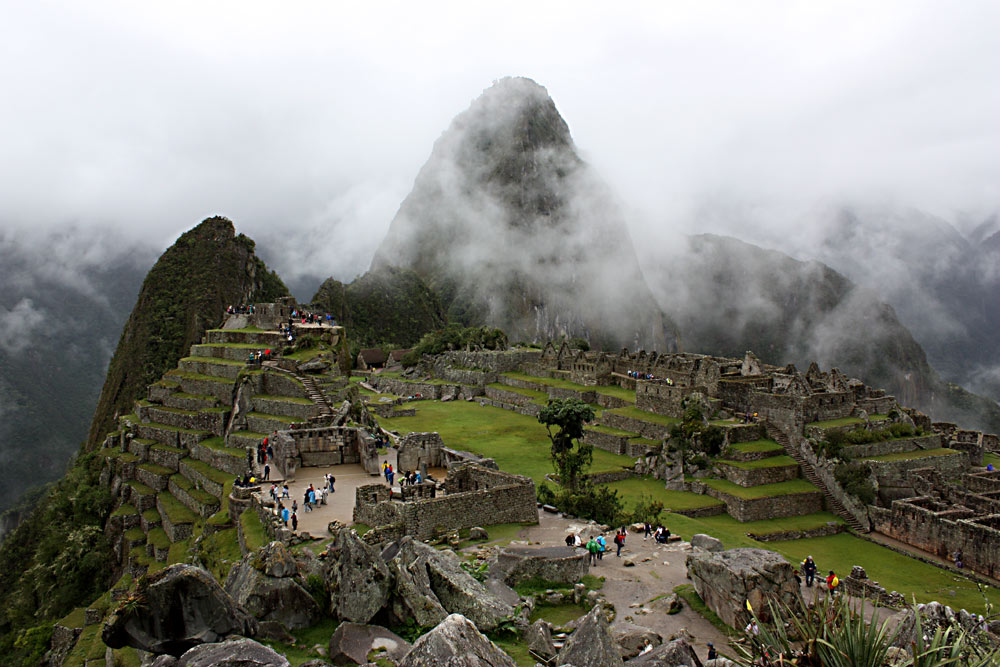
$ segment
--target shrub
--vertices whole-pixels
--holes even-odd
[[[664,505],[662,502],[653,500],[652,497],[644,494],[640,498],[636,503],[631,513],[628,514],[627,521],[630,523],[649,523],[655,526],[660,523],[660,518],[664,509]]]
[[[555,493],[553,491],[545,482],[538,485],[536,493],[538,502],[551,505],[556,499]]]
[[[870,471],[866,465],[858,463],[845,463],[837,466],[834,472],[836,480],[844,489],[848,493],[856,497],[866,504],[874,504],[876,497],[875,488],[870,478]]]

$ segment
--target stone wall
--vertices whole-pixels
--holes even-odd
[[[604,412],[601,417],[601,421],[604,425],[621,430],[636,433],[645,438],[655,440],[662,440],[668,437],[672,426],[657,424],[609,412]]]
[[[517,349],[502,351],[446,351],[443,356],[449,364],[470,369],[479,369],[499,373],[518,370],[523,366],[529,364],[537,364],[542,354],[541,350],[527,349]]]
[[[799,468],[798,464],[759,468],[742,468],[719,461],[717,465],[725,478],[729,481],[743,487],[751,487],[792,480],[799,477]]]
[[[444,466],[442,455],[443,441],[437,432],[422,433],[414,432],[406,435],[400,440],[397,450],[397,471],[420,471],[424,474],[425,470],[422,466],[430,468]]]
[[[719,499],[725,503],[727,513],[738,521],[745,522],[804,515],[823,511],[823,495],[820,491],[750,499],[745,499],[725,493],[693,481],[690,486],[693,491]]]
[[[682,401],[693,392],[707,393],[707,389],[703,387],[669,385],[663,381],[638,381],[636,389],[636,407],[641,410],[678,418],[682,417],[683,412]]]
[[[535,403],[530,403],[522,405],[508,403],[487,398],[483,398],[479,401],[481,405],[486,405],[510,411],[526,416],[533,417],[537,417],[543,406]]]
[[[911,487],[912,483],[908,476],[909,471],[917,469],[931,467],[937,470],[946,478],[959,478],[969,467],[967,455],[962,453],[897,461],[879,461],[865,460],[861,461],[872,470],[878,481],[879,486],[892,487]]]
[[[846,525],[835,522],[827,522],[825,525],[815,528],[804,530],[796,530],[784,531],[762,534],[748,533],[747,536],[754,540],[763,542],[776,541],[787,541],[820,537],[824,537],[838,534],[846,530]]]
[[[584,431],[583,442],[603,450],[618,454],[624,454],[627,448],[628,436],[614,435],[593,430],[585,429]]]
[[[373,527],[400,523],[404,534],[412,535],[418,539],[427,539],[439,532],[503,523],[537,522],[536,492],[534,482],[529,478],[510,474],[471,463],[460,463],[450,467],[446,484],[451,491],[445,496],[402,502],[390,501],[387,488],[381,485],[370,485],[357,489],[354,514],[355,520]]]
[[[500,389],[495,387],[485,387],[485,396],[492,401],[516,405],[525,405],[535,403],[535,398],[512,391]]]
[[[521,582],[533,579],[539,579],[553,583],[574,584],[580,581],[589,571],[589,559],[585,550],[572,547],[558,546],[537,548],[527,547],[508,547],[501,550],[489,566],[490,577],[499,579],[510,586],[515,586]]]
[[[938,502],[928,496],[893,501],[890,509],[872,507],[870,511],[874,529],[888,536],[946,559],[957,550],[962,550],[965,567],[995,579],[1000,573],[1000,515],[977,516],[970,510]]]
[[[919,449],[928,450],[942,447],[941,436],[936,434],[916,437],[896,439],[873,443],[858,445],[850,445],[842,448],[842,453],[852,459],[883,455],[893,453],[915,451]]]
[[[274,448],[276,464],[286,478],[293,478],[299,466],[321,466],[347,464],[361,464],[368,474],[376,474],[380,472],[376,441],[365,431],[357,427],[347,426],[327,426],[329,427],[292,429],[280,431],[271,437],[269,442]]]

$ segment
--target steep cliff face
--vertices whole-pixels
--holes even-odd
[[[767,250],[728,237],[701,235],[688,238],[686,248],[680,246],[675,254],[659,257],[650,270],[651,285],[664,308],[675,314],[682,331],[685,350],[739,356],[749,349],[771,364],[797,363],[802,369],[813,359],[825,368],[836,367],[894,395],[905,405],[916,407],[936,418],[990,431],[1000,430],[1000,410],[995,403],[944,381],[927,360],[925,352],[889,306],[879,300],[874,292],[860,287],[821,262],[799,262],[779,252]]]
[[[372,268],[397,266],[413,270],[439,295],[450,319],[465,324],[487,324],[505,329],[513,340],[547,340],[566,335],[586,337],[593,344],[613,348],[624,346],[668,350],[677,344],[673,325],[657,307],[642,274],[621,212],[610,190],[578,156],[568,128],[545,89],[529,79],[509,78],[496,82],[456,118],[434,146],[408,197],[404,200],[373,260]]]
[[[182,235],[159,259],[146,276],[131,314],[128,319],[111,362],[91,425],[86,448],[92,449],[112,427],[115,415],[130,411],[134,400],[145,391],[146,386],[174,366],[192,344],[199,341],[205,330],[220,324],[220,317],[228,305],[270,301],[288,294],[284,284],[254,253],[254,242],[242,234],[237,235],[232,222],[222,217],[212,217]]]
[[[338,323],[346,327],[352,342],[365,346],[376,346],[387,342],[402,347],[414,346],[423,334],[443,327],[447,321],[438,297],[415,272],[393,267],[384,267],[369,272],[348,285],[330,278],[321,285],[312,300],[313,309],[333,314]]]

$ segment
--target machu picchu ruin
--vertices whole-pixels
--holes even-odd
[[[427,667],[773,667],[777,665],[999,665],[1000,641],[1000,408],[992,359],[941,351],[966,331],[991,348],[990,280],[951,291],[985,269],[999,233],[989,221],[963,236],[961,273],[951,257],[916,257],[952,272],[932,299],[915,298],[903,274],[882,292],[849,276],[886,274],[822,260],[843,253],[837,234],[795,240],[818,248],[799,261],[765,238],[757,245],[715,233],[715,216],[753,219],[752,206],[691,202],[689,236],[652,230],[636,241],[634,213],[578,147],[549,90],[525,76],[498,77],[445,127],[421,161],[410,155],[409,190],[391,190],[393,210],[382,209],[385,192],[358,187],[284,210],[241,181],[238,202],[206,200],[255,220],[255,242],[221,214],[206,217],[140,270],[118,265],[134,248],[94,252],[49,238],[52,259],[15,264],[16,302],[0,304],[0,370],[16,369],[17,384],[0,375],[1,420],[20,420],[0,473],[16,478],[5,496],[21,498],[0,517],[0,651],[5,664],[62,667],[304,666]],[[33,282],[66,285],[79,279],[79,289],[38,303],[16,291]],[[124,299],[132,306],[93,320],[111,331],[95,331],[79,313]],[[305,200],[312,162],[282,166]],[[73,384],[84,368],[107,363],[102,382],[85,390]],[[238,151],[247,170],[267,152],[247,141]],[[869,227],[846,213],[837,217],[855,241]],[[963,297],[977,313],[962,319],[942,302]],[[675,199],[670,180],[657,178],[651,197]],[[103,295],[95,278],[134,283]],[[284,129],[278,142],[323,144],[305,131],[298,141]],[[314,107],[292,96],[296,114]]]

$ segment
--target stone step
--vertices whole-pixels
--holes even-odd
[[[249,448],[253,451],[256,451],[256,447],[263,441],[267,434],[254,431],[236,430],[229,433],[226,437],[226,446],[233,449],[244,448]]]
[[[304,424],[308,419],[300,419],[265,413],[251,412],[246,414],[247,429],[255,432],[270,433],[280,430],[286,430],[292,427],[293,424]]]
[[[228,379],[175,369],[167,372],[165,379],[177,383],[181,392],[189,394],[212,396],[219,400],[222,405],[232,405],[234,392],[234,382]]]
[[[183,428],[167,424],[152,422],[143,422],[134,414],[123,418],[128,424],[134,436],[144,440],[151,440],[167,446],[188,449],[198,442],[214,435],[210,431]]]
[[[243,474],[252,467],[253,457],[248,461],[247,447],[227,447],[222,438],[217,437],[201,441],[191,452],[191,457],[207,464],[216,469],[234,476]]]
[[[204,518],[208,518],[217,512],[221,506],[220,499],[196,487],[194,483],[183,475],[177,474],[170,477],[168,489],[175,498],[188,509]]]
[[[157,509],[161,517],[163,529],[171,542],[183,541],[192,535],[194,526],[199,517],[168,492],[163,492],[157,495]]]
[[[123,535],[123,543],[126,551],[128,551],[135,547],[146,543],[146,536],[140,527],[134,527],[127,530]]]
[[[213,358],[234,361],[243,363],[247,361],[249,353],[261,350],[266,349],[266,346],[262,348],[259,344],[248,343],[234,344],[204,344],[195,344],[190,347],[190,357]]]
[[[146,549],[145,545],[140,545],[127,552],[126,558],[127,562],[125,568],[135,581],[147,573],[150,565],[150,558],[146,553]]]
[[[143,422],[162,424],[182,429],[210,432],[220,436],[224,431],[228,417],[228,410],[221,407],[206,408],[202,410],[190,410],[140,402],[136,407],[136,413]]]
[[[179,473],[192,482],[194,487],[202,490],[217,498],[222,499],[225,485],[233,480],[233,476],[226,472],[218,470],[203,462],[190,458],[181,461],[179,467]]]
[[[158,492],[166,491],[169,478],[175,472],[168,468],[147,462],[137,465],[135,472],[137,481]]]
[[[166,399],[176,393],[181,391],[181,387],[179,383],[166,377],[160,380],[147,386],[147,400],[156,403],[161,403]]]
[[[148,460],[150,448],[154,445],[160,444],[155,440],[137,437],[135,437],[125,440],[128,444],[128,449],[130,453],[135,455],[142,461]]]
[[[316,402],[308,398],[268,395],[253,395],[250,400],[253,412],[297,419],[303,422],[319,413],[319,408]]]
[[[206,331],[206,344],[251,344],[260,346],[261,348],[282,349],[287,340],[278,331],[250,331],[238,329],[215,329]]]
[[[153,488],[137,480],[132,479],[125,482],[123,486],[123,497],[127,503],[131,504],[140,512],[145,512],[155,507],[155,499],[157,491]]]
[[[154,527],[147,533],[146,550],[146,555],[158,562],[165,563],[168,561],[171,543],[169,538],[164,530],[160,527]]]
[[[152,508],[143,511],[140,521],[140,525],[143,531],[148,534],[152,529],[159,528],[162,524],[162,520],[156,508],[156,497],[155,493],[152,497]]]
[[[189,394],[178,391],[162,399],[162,405],[166,407],[195,411],[221,407],[219,399],[213,396]]]
[[[164,445],[158,443],[153,445],[149,449],[149,453],[148,460],[152,463],[174,471],[178,470],[179,461],[188,456],[188,450]]]
[[[231,380],[236,380],[245,367],[243,362],[211,357],[187,357],[181,359],[178,364],[178,369],[182,371]]]

